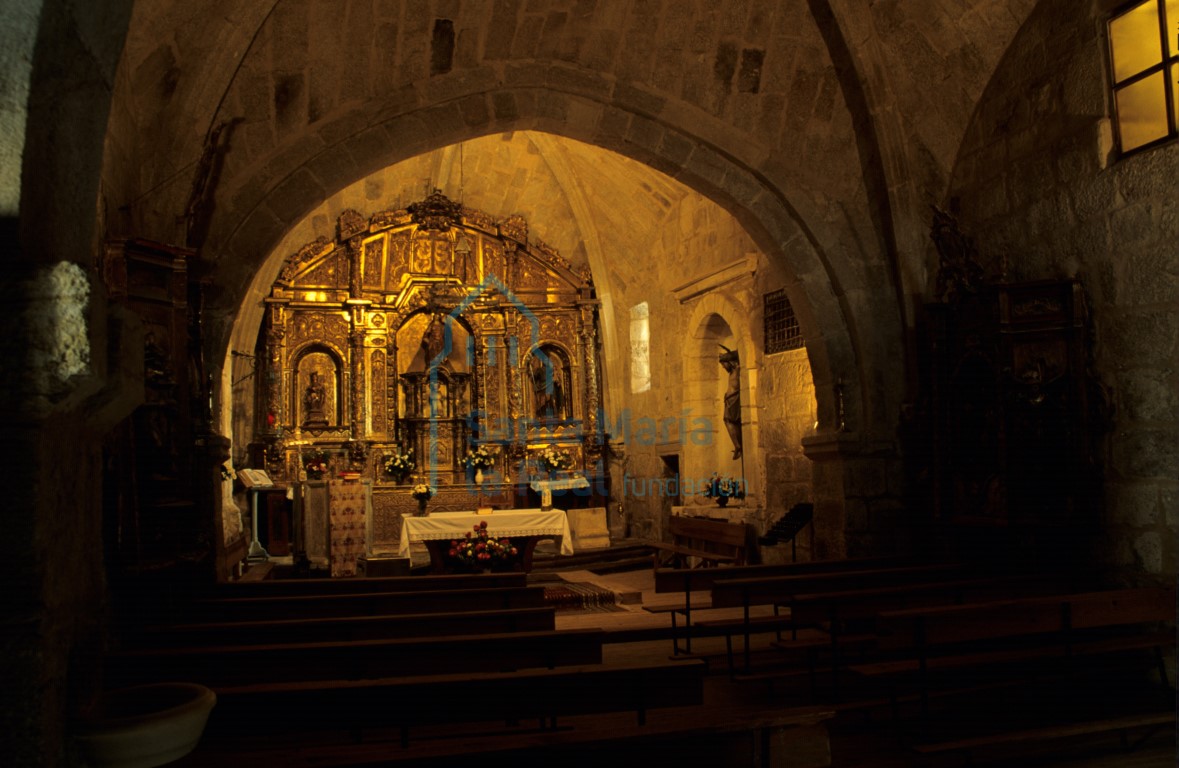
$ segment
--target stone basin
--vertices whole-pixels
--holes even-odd
[[[198,743],[217,697],[213,691],[199,684],[171,682],[135,686],[103,693],[95,706],[76,730],[75,738],[91,766],[104,768],[151,768],[177,760],[192,751]]]

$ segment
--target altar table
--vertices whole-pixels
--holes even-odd
[[[520,562],[523,570],[530,571],[533,551],[537,542],[542,539],[552,539],[558,544],[561,555],[573,555],[572,539],[566,513],[562,510],[519,509],[515,510],[498,510],[488,513],[478,513],[473,511],[455,512],[436,512],[424,517],[407,517],[403,519],[398,556],[410,557],[410,543],[423,542],[430,554],[432,570],[439,573],[445,571],[445,556],[452,540],[464,538],[467,532],[473,532],[474,526],[485,520],[489,535],[497,538],[508,537],[515,543],[520,553]]]

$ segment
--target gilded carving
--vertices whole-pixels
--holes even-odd
[[[465,207],[462,207],[462,218],[467,225],[481,229],[486,232],[494,233],[496,225],[494,219],[486,213]]]
[[[406,206],[413,222],[419,225],[420,229],[446,232],[453,224],[461,223],[461,208],[459,203],[450,200],[436,188],[424,200]]]
[[[582,347],[584,351],[586,399],[585,406],[586,432],[591,435],[596,435],[598,431],[598,415],[600,408],[597,363],[597,342],[595,330],[591,323],[582,327]]]
[[[480,277],[485,280],[489,276],[493,276],[502,282],[507,282],[507,269],[504,249],[501,243],[481,238],[482,246],[482,253],[483,273]]]
[[[350,359],[352,363],[350,372],[351,376],[351,386],[350,397],[352,406],[351,423],[353,440],[361,441],[367,437],[364,431],[365,420],[367,379],[363,361],[365,335],[363,329],[357,328],[352,331],[350,339],[351,352]]]
[[[528,241],[528,225],[526,220],[521,216],[517,214],[508,217],[500,222],[499,227],[500,232],[504,237],[508,237],[522,245],[527,245]]]
[[[592,445],[583,425],[596,422],[597,392],[593,310],[572,304],[576,294],[592,289],[549,244],[529,240],[527,221],[516,215],[497,223],[484,212],[465,210],[436,192],[430,199],[398,211],[381,211],[366,220],[353,210],[340,214],[336,241],[320,238],[289,258],[269,297],[264,376],[258,376],[259,398],[273,416],[273,433],[290,428],[295,439],[280,449],[282,461],[297,469],[297,450],[311,446],[337,453],[347,447],[367,446],[370,433],[379,443],[370,449],[379,455],[385,444],[413,448],[422,468],[434,464],[433,481],[450,490],[431,501],[431,509],[469,508],[468,481],[459,461],[475,435],[503,442],[504,457],[523,458],[526,444],[523,417],[534,421],[533,389],[525,380],[530,349],[542,341],[566,351],[562,384],[567,422],[550,424],[536,436],[571,446]],[[446,315],[490,277],[496,281],[463,306],[463,332],[445,366],[433,373],[418,360],[425,327],[417,318],[423,309]],[[312,364],[332,385],[332,416],[308,426],[299,406]],[[383,496],[375,543],[387,538],[394,546],[402,515],[416,508],[407,493]],[[474,260],[455,264],[458,226]],[[363,472],[375,476],[379,468],[375,460],[365,460]],[[588,453],[577,451],[579,465]]]
[[[409,229],[391,234],[388,239],[387,250],[388,271],[385,280],[385,290],[391,291],[396,290],[400,287],[400,282],[403,275],[410,270],[409,263],[410,259],[411,239],[412,234]]]
[[[409,223],[410,219],[409,213],[403,209],[397,210],[387,210],[375,213],[370,217],[369,224],[369,229],[374,232],[383,229],[387,229],[399,225]]]
[[[399,547],[402,513],[411,513],[416,504],[405,492],[382,491],[374,490],[372,494],[372,510],[373,518],[371,523],[372,541],[373,549],[379,551],[396,551]],[[409,504],[405,503],[408,498]]]
[[[322,236],[302,247],[299,251],[287,257],[279,277],[279,281],[290,284],[302,267],[322,257],[335,248],[335,244]]]
[[[557,267],[565,271],[572,271],[572,267],[569,262],[559,255],[556,249],[547,243],[534,239],[530,246],[530,251],[534,256],[538,256],[541,261],[555,267]]]
[[[370,369],[372,385],[371,389],[372,395],[371,411],[372,417],[372,429],[375,434],[383,434],[387,431],[386,414],[386,393],[383,385],[386,375],[386,356],[383,351],[377,350],[371,353]]]
[[[550,275],[544,267],[530,260],[522,259],[519,265],[519,272],[518,279],[519,289],[526,291],[546,291],[550,286]]]
[[[431,273],[434,265],[433,256],[433,239],[427,231],[419,230],[413,237],[413,243],[412,258],[409,271],[417,273]]]
[[[540,334],[541,338],[546,340],[555,339],[573,338],[573,334],[568,333],[568,329],[569,321],[565,317],[549,315],[545,315],[540,318]]]
[[[369,240],[364,243],[362,257],[361,276],[363,287],[379,290],[383,288],[383,278],[385,247],[386,236],[383,235],[377,238]]]
[[[339,351],[344,347],[350,331],[348,323],[339,314],[314,311],[299,313],[295,316],[290,334],[290,344],[292,348],[297,348],[305,342],[316,340],[325,342]]]
[[[341,213],[338,218],[337,227],[339,240],[345,241],[367,230],[368,224],[366,220],[356,211],[352,209],[347,209]]]
[[[302,287],[333,288],[346,287],[349,269],[346,259],[345,249],[335,249],[326,256],[320,260],[305,266],[291,282]]]

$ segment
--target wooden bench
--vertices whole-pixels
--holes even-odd
[[[908,683],[916,689],[924,732],[931,694],[952,695],[967,692],[980,676],[994,681],[1007,674],[1017,681],[1056,675],[1063,683],[1073,678],[1079,669],[1095,670],[1099,659],[1130,651],[1151,650],[1164,689],[1167,682],[1162,650],[1175,644],[1173,625],[1175,614],[1175,590],[1171,588],[1138,588],[1044,596],[882,612],[877,616],[879,649],[893,657],[848,667],[855,675],[888,682],[895,712],[900,688]],[[1039,730],[1046,739],[1062,724],[1052,724],[1040,729],[1026,725],[1011,732],[961,735],[921,746],[927,752],[970,749],[1007,740],[1029,738]],[[1119,723],[1119,713],[1093,720],[1077,719],[1086,734],[1130,726]],[[1161,713],[1146,713],[1147,719]]]
[[[1073,577],[1034,573],[1024,573],[937,581],[920,581],[872,588],[791,595],[786,604],[795,626],[822,627],[826,633],[832,695],[838,698],[839,671],[843,660],[843,652],[851,644],[861,649],[875,645],[875,618],[882,612],[921,607],[938,607],[982,600],[1054,594],[1072,590],[1077,584]],[[818,650],[817,643],[778,642],[778,647],[787,650]],[[814,654],[810,653],[813,692],[814,688]]]
[[[437,635],[484,634],[551,630],[555,629],[555,608],[550,606],[439,613],[425,613],[309,619],[284,619],[260,621],[216,622],[150,626],[131,635],[129,640],[137,646],[154,648],[211,645],[253,645],[384,639],[403,637],[425,637]]]
[[[220,733],[253,728],[253,714],[265,712],[268,720],[300,731],[344,730],[358,740],[365,729],[399,727],[403,746],[408,744],[410,727],[428,724],[497,720],[512,723],[527,719],[538,719],[546,730],[556,730],[558,718],[589,714],[634,711],[639,725],[645,724],[648,709],[702,705],[706,667],[702,661],[669,663],[633,663],[604,666],[570,666],[552,669],[524,669],[514,672],[476,672],[353,681],[340,680],[216,686],[218,705],[209,726],[213,739]]]
[[[674,654],[691,653],[693,599],[692,592],[710,590],[717,580],[782,576],[848,571],[913,564],[913,558],[906,556],[883,556],[871,558],[806,561],[801,563],[765,564],[701,569],[657,568],[654,575],[654,589],[656,593],[683,593],[683,605],[664,608],[644,607],[649,612],[670,612]],[[682,614],[684,619],[684,646],[681,650],[677,614]],[[696,604],[696,610],[709,606]]]
[[[926,582],[963,577],[969,571],[969,567],[956,563],[935,563],[856,570],[841,570],[817,573],[716,580],[711,591],[713,608],[738,607],[742,609],[742,618],[697,622],[698,626],[714,626],[725,628],[727,654],[730,661],[730,676],[735,674],[732,649],[732,633],[739,630],[744,639],[744,671],[750,668],[750,637],[755,622],[776,630],[789,628],[796,632],[801,625],[790,616],[779,616],[779,608],[788,605],[795,594],[811,594]],[[767,621],[754,622],[751,618],[750,608],[755,605],[772,605],[776,614]]]
[[[234,581],[216,585],[209,597],[223,598],[328,595],[408,591],[420,591],[486,588],[522,587],[527,585],[527,574],[520,572],[491,573],[345,578],[270,579],[258,581]]]
[[[544,607],[544,586],[537,586],[363,593],[198,599],[191,602],[176,604],[174,621],[242,621],[295,618],[322,618],[410,613],[430,613],[536,607]]]
[[[337,642],[213,646],[128,650],[109,654],[106,660],[108,687],[176,679],[189,680],[213,687],[289,681],[358,680],[390,677],[485,671],[509,671],[537,667],[553,667],[602,663],[603,629],[576,629],[494,634],[477,634]]]
[[[659,542],[646,542],[655,549],[654,568],[666,567],[687,568],[690,558],[698,560],[696,567],[706,568],[724,564],[744,565],[752,558],[754,562],[758,562],[756,535],[750,525],[683,516],[673,516],[669,519],[668,532],[672,539],[671,543]]]
[[[372,685],[373,693],[341,694],[341,704],[357,714],[364,728],[350,729],[348,710],[341,709],[341,728],[336,731],[311,730],[323,722],[316,713],[338,710],[312,695],[290,708],[294,725],[310,724],[292,735],[281,729],[284,717],[267,718],[267,728],[256,728],[257,713],[270,711],[270,698],[260,695],[243,697],[244,709],[235,704],[236,692],[223,692],[199,746],[182,764],[191,768],[247,768],[264,765],[282,765],[294,768],[372,765],[448,766],[475,761],[483,765],[526,766],[555,765],[590,766],[634,764],[636,755],[644,755],[661,765],[823,765],[829,760],[830,746],[826,724],[834,715],[830,708],[784,707],[777,703],[732,704],[721,709],[700,705],[699,682],[705,673],[702,662],[679,662],[628,665],[620,668],[569,668],[555,671],[516,673],[533,679],[523,692],[525,709],[508,718],[511,708],[493,703],[503,676],[433,691],[429,680],[408,681],[428,686],[422,696],[443,699],[438,724],[409,721],[405,727],[385,727],[399,712],[380,717],[385,707],[402,710],[416,701],[414,688],[381,689],[379,682]],[[527,717],[538,716],[548,719],[538,729],[526,724]],[[537,712],[537,702],[546,701],[556,706]],[[454,704],[488,701],[488,708]],[[480,719],[498,715],[505,718],[498,724]],[[520,717],[520,725],[502,723]],[[552,697],[538,695],[544,691],[555,691]],[[351,741],[338,731],[351,732]]]

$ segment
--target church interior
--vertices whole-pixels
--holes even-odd
[[[1026,744],[1095,738],[1088,765],[1173,765],[1179,448],[1179,0],[94,0],[18,0],[2,14],[0,229],[6,465],[2,752],[18,766],[159,765],[100,761],[79,738],[116,687],[186,680],[217,692],[203,741],[169,757],[188,765],[432,765],[483,751],[523,765],[643,758],[666,765],[953,765],[991,745],[1023,745],[1004,765],[1037,765]],[[562,569],[604,574],[611,554],[640,564],[599,581],[645,602],[578,616],[548,607],[542,625],[494,624],[543,607],[489,600],[551,599]],[[929,709],[928,655],[945,674],[945,720],[975,726],[935,744],[864,715],[847,680],[872,688],[880,713],[905,689],[919,730]],[[734,674],[743,648],[800,654],[787,678]],[[956,712],[953,685],[1011,678],[995,706]],[[989,741],[1030,680],[1054,702]],[[367,719],[391,697],[411,702],[432,738],[408,739],[420,727]],[[1070,710],[1093,674],[1120,692],[1100,717]],[[336,741],[297,740],[329,720],[344,734]],[[479,554],[465,560],[459,543],[474,521]],[[498,728],[473,732],[471,722],[503,711]],[[648,635],[626,624],[631,613],[651,620]],[[864,738],[890,744],[869,761]]]

